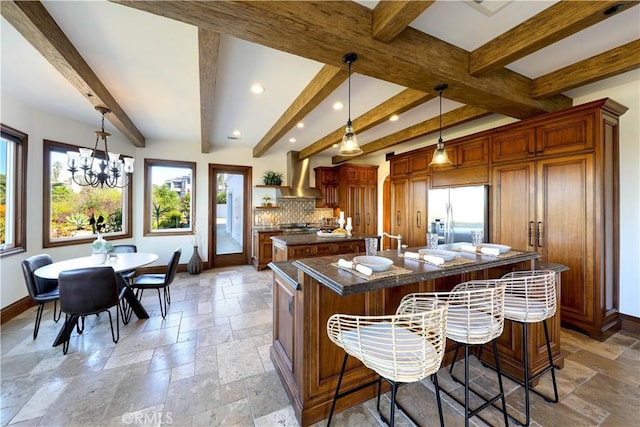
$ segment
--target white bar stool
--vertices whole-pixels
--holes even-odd
[[[432,302],[429,308],[416,313],[381,316],[361,316],[342,314],[334,314],[327,321],[327,333],[330,340],[346,351],[332,404],[327,426],[330,425],[337,399],[377,383],[378,387],[377,402],[377,410],[384,421],[393,427],[395,418],[396,396],[400,383],[412,383],[433,374],[441,427],[444,423],[438,384],[434,374],[439,370],[444,355],[446,319],[446,303]],[[342,393],[339,392],[349,354],[356,358],[379,375],[378,379]],[[380,395],[382,378],[391,385],[391,404],[389,421],[380,413]]]
[[[500,281],[506,284],[504,307],[504,318],[522,325],[523,332],[522,337],[524,373],[524,381],[508,376],[516,382],[523,386],[525,390],[525,422],[521,425],[528,426],[530,422],[530,403],[529,394],[531,390],[549,402],[558,403],[558,393],[546,319],[553,317],[556,313],[557,301],[557,284],[555,271],[546,270],[533,270],[531,271],[516,271],[504,275]],[[543,322],[549,366],[532,377],[529,377],[529,355],[527,331],[529,323]],[[551,398],[531,388],[530,383],[548,371],[551,371],[554,393],[555,397]]]
[[[446,337],[456,342],[457,346],[450,372],[452,372],[459,347],[464,345],[465,351],[465,378],[464,382],[465,390],[465,402],[457,402],[465,407],[465,426],[469,426],[469,419],[501,399],[505,425],[509,425],[505,398],[495,340],[502,334],[504,325],[504,294],[506,285],[495,281],[470,281],[458,284],[451,292],[420,293],[405,295],[396,313],[409,313],[418,312],[434,300],[448,302]],[[480,345],[493,342],[493,347],[499,386],[499,393],[487,399],[469,388],[469,346],[474,345]],[[485,403],[472,411],[469,406],[469,391],[484,399]]]

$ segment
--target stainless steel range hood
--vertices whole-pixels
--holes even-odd
[[[278,189],[277,197],[293,199],[297,198],[312,199],[322,199],[322,192],[316,188],[310,188],[309,183],[309,158],[299,160],[299,152],[295,151],[291,151],[287,153],[287,171],[288,187],[282,187]]]

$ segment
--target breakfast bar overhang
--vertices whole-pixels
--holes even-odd
[[[318,422],[328,416],[344,353],[328,339],[326,332],[326,320],[335,313],[374,315],[393,314],[404,295],[414,292],[448,291],[462,281],[497,278],[510,271],[552,268],[557,272],[560,287],[560,273],[565,267],[557,265],[536,265],[536,259],[541,256],[536,252],[512,251],[500,257],[476,254],[461,254],[454,265],[440,267],[405,257],[393,250],[379,252],[380,256],[391,259],[394,264],[391,271],[365,278],[337,267],[338,259],[350,260],[357,254],[299,259],[294,261],[269,263],[273,272],[273,341],[270,353],[271,359],[295,410],[298,421],[304,426]],[[506,321],[504,332],[498,343],[501,367],[506,372],[518,378],[523,378],[521,325]],[[544,370],[546,353],[542,326],[535,324],[529,328],[529,353],[530,375]],[[354,389],[376,378],[376,374],[354,359],[349,358],[340,390]],[[564,365],[559,343],[560,316],[558,312],[550,323],[549,330],[554,364],[560,368]],[[377,389],[373,387],[366,387],[338,401],[336,408],[338,412],[374,397]],[[449,343],[443,366],[451,362],[454,348]],[[484,363],[492,361],[492,351],[483,351],[482,356]]]

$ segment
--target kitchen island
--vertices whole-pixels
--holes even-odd
[[[331,255],[350,254],[365,252],[365,243],[364,239],[368,237],[374,237],[379,239],[379,236],[374,235],[354,233],[352,236],[345,236],[337,235],[333,236],[321,237],[316,234],[292,235],[277,235],[271,236],[272,244],[272,256],[274,262],[278,262],[313,257],[319,257]]]
[[[274,272],[273,299],[273,343],[271,349],[271,359],[289,397],[299,422],[304,426],[318,422],[328,416],[344,353],[326,337],[326,320],[334,313],[374,315],[393,314],[403,296],[412,292],[449,290],[458,283],[466,280],[494,278],[513,270],[535,269],[539,253],[514,250],[502,257],[461,253],[451,264],[440,267],[403,257],[395,251],[380,251],[380,255],[392,260],[395,264],[389,272],[378,273],[366,278],[336,267],[339,258],[351,260],[354,255],[330,256],[299,259],[292,262],[273,262],[268,265]],[[505,325],[505,331],[498,345],[503,369],[518,377],[522,377],[521,344],[519,325]],[[353,389],[376,378],[375,374],[353,358],[349,358],[341,390]],[[535,324],[530,332],[530,349],[535,355],[530,361],[532,374],[542,369],[539,355],[545,355],[542,335]],[[376,396],[376,387],[367,387],[338,400],[336,410],[341,411]],[[549,325],[555,365],[563,366],[563,359],[559,349],[559,315]],[[443,364],[449,364],[453,354],[450,350]],[[492,356],[492,351],[484,351],[483,355]]]

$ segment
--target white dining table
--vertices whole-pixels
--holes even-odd
[[[58,279],[60,272],[83,268],[101,267],[108,266],[112,267],[116,273],[132,270],[150,264],[158,259],[158,255],[151,253],[133,252],[135,253],[123,253],[111,254],[104,263],[95,263],[94,258],[90,256],[77,258],[56,262],[39,268],[34,271],[35,276],[45,279]],[[122,286],[126,288],[123,295],[135,315],[140,319],[150,318],[147,312],[135,295],[133,291],[122,277],[118,274]],[[68,340],[73,330],[74,325],[69,323],[65,322],[59,332],[53,344],[54,347]]]
[[[124,253],[110,254],[105,263],[96,264],[91,256],[77,258],[56,262],[39,268],[35,270],[34,274],[39,277],[45,279],[57,279],[60,272],[74,269],[92,267],[100,267],[109,266],[113,268],[116,273],[120,273],[147,265],[157,260],[159,255],[152,253],[133,252],[135,253]]]

